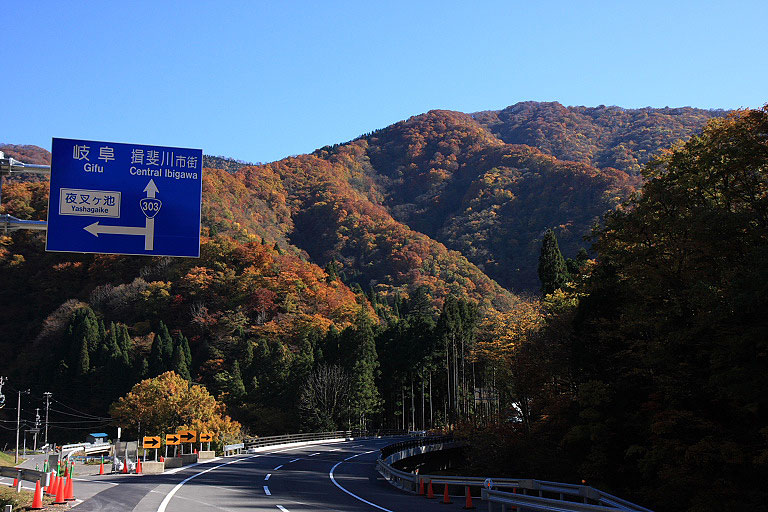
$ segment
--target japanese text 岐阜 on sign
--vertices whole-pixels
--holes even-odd
[[[46,250],[51,251],[142,255],[199,257],[199,249],[202,173],[202,150],[181,148],[53,138],[52,147],[51,184]]]

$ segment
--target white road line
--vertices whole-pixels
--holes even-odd
[[[301,460],[300,458],[296,458],[290,461],[288,462],[291,463]]]
[[[266,481],[268,481],[270,479],[271,475],[272,474],[267,474],[264,479]]]
[[[276,505],[277,508],[282,512],[290,512],[287,509],[280,505]]]
[[[371,453],[378,451],[379,450],[372,450],[370,451],[364,452],[348,457],[334,465],[329,472],[329,476],[334,485],[341,490],[352,497],[369,505],[384,512],[393,512],[392,510],[385,508],[368,501],[361,497],[344,488],[335,480],[334,476],[334,472],[337,467],[344,462],[356,457],[366,454]]]
[[[263,486],[264,493],[268,496],[271,496],[271,493],[268,487],[269,486]]]
[[[308,457],[312,457],[320,454],[320,452],[318,452],[308,455]]]
[[[274,468],[273,467],[273,471],[276,471],[282,468],[283,467],[282,463],[281,465],[279,465]]]
[[[156,512],[165,512],[170,501],[179,489],[190,480],[214,470],[227,465],[243,461],[254,458],[265,456],[269,456],[270,453],[279,453],[296,449],[295,448],[289,448],[268,453],[263,453],[241,458],[226,462],[191,475],[177,484],[165,497],[158,508]]]

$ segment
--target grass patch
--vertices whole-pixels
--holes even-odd
[[[7,505],[13,505],[13,512],[22,511],[28,511],[32,504],[34,497],[34,492],[22,489],[21,493],[16,493],[15,488],[0,486],[0,507]],[[52,505],[54,498],[45,496],[43,498],[43,507]],[[50,509],[53,510],[58,508],[56,506]],[[29,483],[25,481],[25,485],[29,485]]]
[[[15,459],[14,455],[3,452],[0,452],[0,466],[12,467],[16,465],[14,461]],[[19,464],[25,460],[20,457],[19,460]]]

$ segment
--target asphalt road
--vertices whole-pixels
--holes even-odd
[[[85,500],[74,508],[79,512],[220,512],[261,511],[266,512],[339,511],[426,512],[458,510],[465,504],[463,499],[454,498],[454,505],[440,504],[442,496],[430,500],[401,492],[385,481],[374,469],[379,448],[395,441],[391,439],[367,439],[280,449],[269,452],[225,458],[183,469],[174,474],[133,476],[105,476],[75,480],[76,496]]]

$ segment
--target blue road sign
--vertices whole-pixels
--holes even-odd
[[[52,144],[52,162],[46,251],[66,252],[199,257],[202,177],[202,150],[54,138]]]

